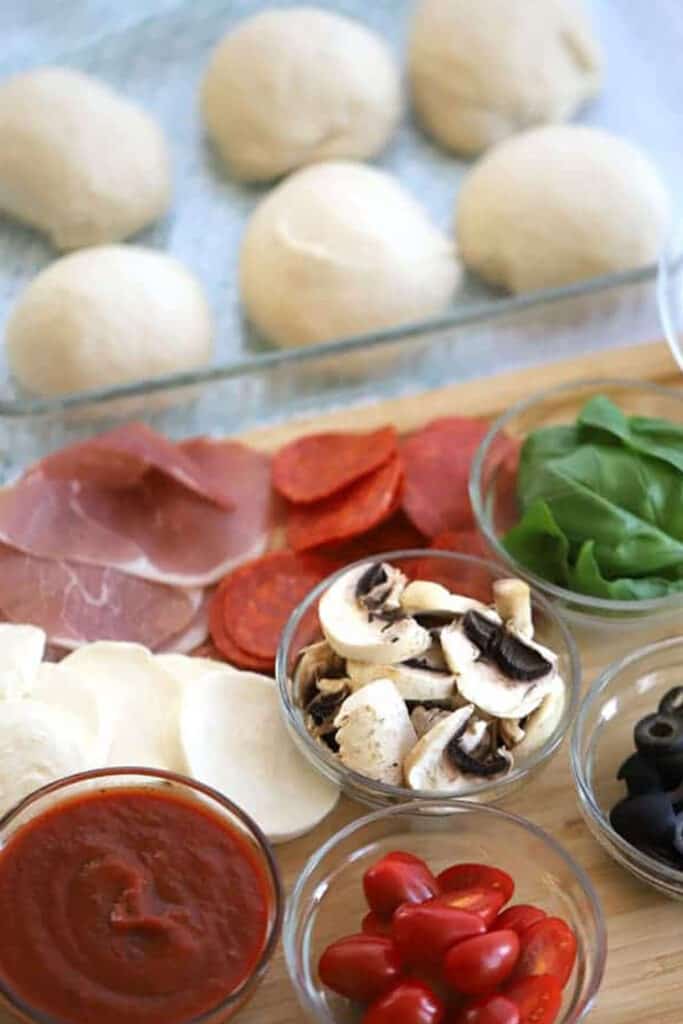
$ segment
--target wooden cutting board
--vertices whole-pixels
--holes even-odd
[[[589,874],[601,897],[608,924],[609,951],[607,969],[597,1006],[590,1017],[591,1024],[683,1024],[683,905],[657,895],[616,865],[592,838],[579,815],[569,762],[567,741],[549,766],[526,786],[505,801],[503,807],[533,820],[560,841]],[[253,431],[243,436],[245,441],[269,452],[294,437],[324,429],[368,429],[391,421],[403,433],[437,416],[457,413],[494,417],[533,392],[581,378],[622,377],[683,387],[683,379],[664,343],[622,349],[458,385],[362,407],[326,413],[300,421]],[[241,1024],[303,1024],[304,1018],[288,978],[280,947],[259,990],[239,1015]],[[332,833],[368,810],[343,798],[331,816],[311,834],[275,849],[288,893],[306,860]],[[603,650],[582,649],[586,687],[604,663]],[[1,1012],[0,1024],[10,1024]]]
[[[641,884],[611,860],[589,833],[579,813],[569,762],[569,744],[567,740],[545,771],[502,803],[505,808],[529,818],[552,834],[588,872],[601,898],[607,920],[609,949],[607,969],[596,1007],[590,1016],[591,1024],[683,1024],[683,904],[670,901]],[[660,343],[609,351],[500,376],[458,384],[425,393],[332,412],[245,434],[244,440],[264,450],[273,450],[292,438],[325,429],[367,429],[391,422],[403,433],[439,415],[455,414],[494,417],[533,392],[583,378],[627,378],[683,387],[683,379],[666,345]],[[304,1017],[289,981],[281,948],[277,953],[259,990],[238,1017],[243,1024],[303,1024]],[[288,893],[307,858],[337,829],[368,810],[344,798],[330,817],[310,835],[275,849]],[[589,686],[605,662],[601,651],[583,648],[584,686]],[[628,648],[628,637],[624,637],[622,654]]]

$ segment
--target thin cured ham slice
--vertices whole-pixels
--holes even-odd
[[[67,561],[40,559],[0,544],[0,608],[7,620],[18,623],[30,623],[42,627],[50,644],[60,648],[72,649],[95,640],[119,640],[142,644],[152,649],[160,648],[165,641],[187,628],[194,618],[202,599],[202,591],[168,587],[122,573],[113,568],[71,563]]]
[[[268,458],[236,442],[199,439],[178,446],[205,477],[221,481],[221,487],[230,491],[232,510],[223,509],[155,469],[150,470],[133,486],[111,490],[100,485],[48,476],[41,470],[33,471],[13,486],[0,490],[0,542],[43,559],[58,559],[113,568],[144,579],[182,587],[201,587],[214,583],[237,564],[262,553],[268,541],[273,515]]]
[[[93,439],[68,446],[44,458],[35,469],[52,478],[80,481],[110,489],[128,488],[137,484],[151,470],[156,470],[194,493],[227,509],[233,508],[233,498],[230,489],[230,480],[213,474],[211,470],[194,461],[190,453],[141,422],[132,422],[120,426]]]
[[[155,649],[160,653],[179,654],[188,654],[200,647],[208,640],[210,631],[209,620],[209,610],[214,591],[213,588],[207,588],[203,593],[202,599],[193,618],[181,632],[165,640],[161,646]]]

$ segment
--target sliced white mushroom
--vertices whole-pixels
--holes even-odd
[[[516,578],[508,578],[495,581],[493,585],[493,591],[495,607],[506,627],[524,639],[531,640],[534,635],[530,590],[529,585],[523,580]]]
[[[451,674],[414,667],[410,664],[384,665],[375,665],[349,659],[346,668],[352,689],[356,690],[378,679],[386,678],[393,682],[404,701],[422,701],[445,700],[451,697],[455,691],[455,677]]]
[[[418,740],[406,758],[404,766],[405,783],[412,789],[419,790],[459,791],[464,785],[461,772],[446,755],[446,749],[453,738],[465,727],[472,715],[474,707],[470,704],[456,710],[440,720]]]
[[[494,663],[481,659],[472,663],[457,679],[457,687],[463,699],[474,704],[488,714],[498,718],[523,718],[535,710],[541,703],[552,685],[552,674],[538,681],[521,681],[509,679]]]
[[[29,793],[56,779],[94,767],[91,758],[89,738],[80,721],[68,711],[27,698],[3,701],[0,711],[0,814],[4,813]]]
[[[410,615],[428,614],[439,617],[451,617],[455,615],[462,615],[472,609],[487,611],[487,606],[476,600],[450,592],[446,587],[434,582],[423,580],[416,580],[408,583],[401,595],[400,602],[403,611]]]
[[[406,616],[393,605],[398,586],[388,572],[397,573],[392,567],[381,564],[389,580],[388,595],[392,605],[375,603],[375,598],[368,603],[368,595],[379,594],[378,584],[364,592],[363,582],[372,567],[366,564],[348,571],[329,587],[319,602],[319,616],[321,627],[332,649],[342,657],[378,664],[393,664],[418,657],[431,646],[430,633],[410,616]]]
[[[317,684],[319,679],[323,677],[335,677],[343,674],[344,666],[344,660],[338,656],[325,639],[301,649],[292,672],[294,694],[297,701],[301,703],[308,699],[310,690],[313,684]]]
[[[419,739],[429,731],[434,726],[439,722],[449,717],[452,712],[436,708],[427,708],[421,705],[419,705],[410,712],[410,718],[418,738]]]
[[[555,731],[562,717],[565,708],[566,698],[566,688],[564,682],[557,673],[553,678],[548,691],[540,705],[528,718],[525,724],[524,738],[515,749],[515,757],[527,756],[544,745]]]
[[[401,785],[403,780],[403,761],[416,742],[416,735],[405,704],[393,682],[387,679],[378,679],[359,689],[344,701],[335,719],[337,729],[336,738],[342,763],[353,770],[370,778],[393,785]]]
[[[43,658],[46,640],[44,631],[31,625],[22,625],[7,623],[0,623],[0,699],[9,699],[20,698],[28,693]]]
[[[442,650],[447,664],[452,673],[457,677],[462,676],[477,660],[480,656],[480,652],[476,645],[469,640],[463,630],[462,625],[458,622],[454,622],[440,630],[439,638]]]
[[[253,817],[273,842],[284,842],[310,831],[332,810],[338,799],[338,789],[311,767],[289,736],[281,715],[276,685],[272,679],[254,673],[237,671],[223,666],[197,680],[196,684],[185,689],[181,709],[181,741],[189,772],[198,779],[226,794]]]
[[[501,737],[508,748],[515,747],[522,742],[525,736],[525,731],[520,725],[520,720],[515,718],[501,718],[499,724]]]

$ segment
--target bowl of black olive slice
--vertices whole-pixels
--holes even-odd
[[[683,637],[669,639],[638,649],[605,670],[582,701],[572,736],[571,758],[581,810],[592,833],[620,864],[640,879],[673,898],[683,899]]]

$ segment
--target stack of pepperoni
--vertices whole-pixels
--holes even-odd
[[[286,550],[272,552],[243,565],[226,576],[216,591],[211,608],[211,638],[221,655],[237,666],[271,672],[282,630],[295,607],[312,588],[334,570],[359,558],[402,548],[432,547],[485,556],[486,549],[476,529],[467,492],[471,460],[489,425],[484,420],[461,417],[439,418],[401,440],[390,425],[365,433],[322,433],[306,436],[285,445],[273,458],[271,482],[286,506]]]

